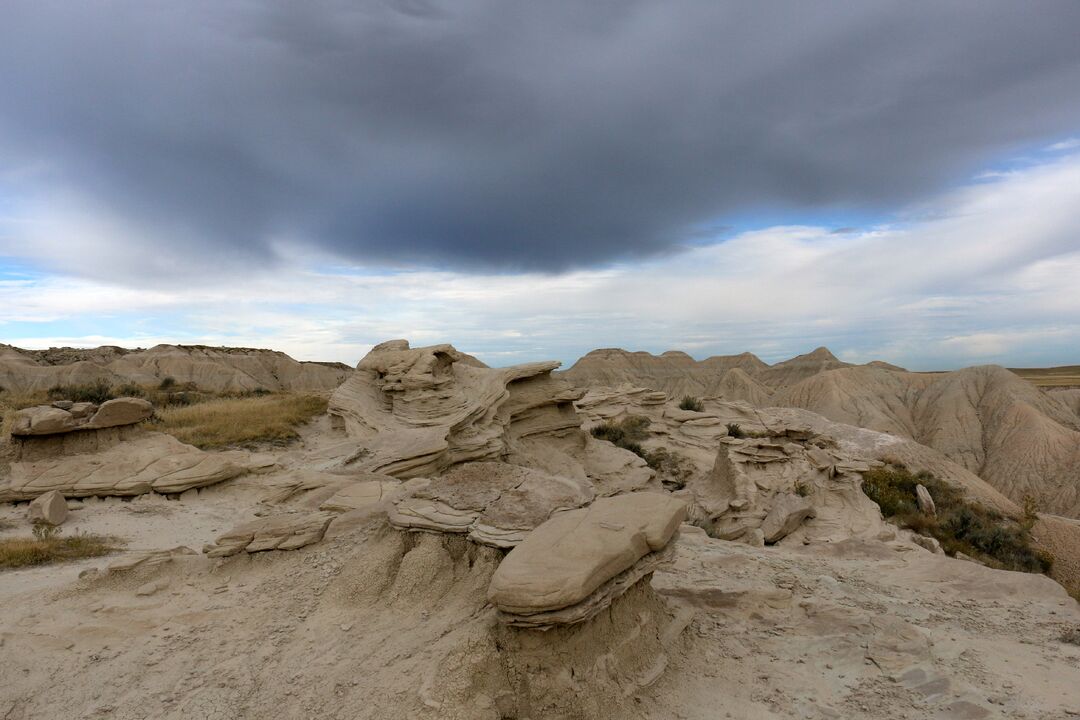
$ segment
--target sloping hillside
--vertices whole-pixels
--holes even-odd
[[[56,348],[39,351],[29,351],[9,346],[0,346],[0,388],[12,393],[29,393],[42,391],[58,385],[75,385],[102,382],[113,384],[131,382],[143,385],[159,384],[167,376],[179,383],[194,383],[199,389],[212,392],[254,391],[261,388],[272,391],[319,391],[332,389],[343,382],[349,371],[348,367],[340,364],[300,362],[281,352],[261,349],[171,345],[159,345],[147,350],[130,350],[109,346],[91,349]]]
[[[1031,494],[1046,511],[1080,517],[1080,434],[1075,413],[1053,393],[1045,393],[1006,369],[996,366],[980,366],[947,373],[926,374],[893,372],[875,368],[844,368],[818,374],[773,396],[774,404],[807,409],[837,421],[906,437],[933,448],[986,480],[1016,502]]]

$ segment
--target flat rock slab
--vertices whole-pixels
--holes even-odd
[[[400,486],[400,482],[372,480],[360,482],[344,487],[319,505],[320,510],[336,512],[347,512],[377,504],[387,497],[390,492]]]
[[[73,454],[12,463],[6,485],[0,484],[0,501],[29,500],[54,490],[68,497],[140,495],[152,491],[163,494],[180,493],[192,488],[201,488],[239,475],[247,470],[247,454],[242,452],[209,453],[182,443],[171,436],[159,433],[147,433],[98,452]]]
[[[629,569],[643,557],[666,546],[686,516],[686,505],[671,495],[656,493],[634,493],[598,499],[585,508],[558,513],[537,528],[509,553],[494,573],[488,592],[488,598],[500,611],[517,615],[528,615],[566,608],[584,600],[606,582]]]
[[[329,525],[336,516],[331,513],[318,512],[314,513],[291,513],[267,517],[240,525],[217,539],[216,544],[205,546],[204,551],[208,557],[226,557],[242,552],[250,553],[273,550],[292,550],[320,541]]]

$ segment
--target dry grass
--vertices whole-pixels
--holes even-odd
[[[1040,387],[1080,387],[1080,365],[1046,368],[1009,368],[1012,372]]]
[[[35,538],[17,538],[0,540],[0,569],[13,569],[102,556],[115,552],[121,547],[122,541],[114,537],[86,534],[81,534],[65,537],[55,534],[49,537]]]
[[[265,396],[214,399],[188,406],[172,406],[158,410],[156,419],[149,425],[150,429],[168,433],[183,442],[203,449],[250,445],[264,442],[285,443],[298,437],[296,427],[327,411],[327,399],[319,396],[307,395],[274,394]]]

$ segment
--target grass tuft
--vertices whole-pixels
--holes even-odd
[[[700,412],[704,412],[704,406],[701,400],[694,396],[686,395],[682,399],[679,405],[679,408],[686,411]]]
[[[86,534],[77,534],[62,538],[58,528],[44,533],[35,532],[36,538],[17,538],[0,540],[0,569],[12,569],[35,566],[86,558],[99,557],[115,552],[123,545],[122,541],[115,537]]]
[[[888,466],[871,469],[863,474],[862,490],[880,507],[884,517],[897,525],[938,540],[947,554],[953,556],[960,551],[993,567],[1024,572],[1048,573],[1053,563],[1052,555],[1035,547],[1025,523],[1019,523],[979,504],[967,501],[961,492],[927,472],[913,473],[907,469]],[[924,485],[933,497],[938,513],[934,516],[925,515],[918,508],[915,489],[918,484]]]
[[[285,443],[298,437],[296,427],[327,411],[327,398],[310,395],[268,394],[247,397],[214,399],[187,406],[171,406],[160,409],[148,428],[173,435],[181,441],[203,449],[250,445],[264,442]]]

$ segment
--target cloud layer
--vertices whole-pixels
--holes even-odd
[[[16,275],[0,280],[0,332],[8,342],[30,346],[199,342],[276,348],[300,358],[356,362],[375,342],[403,336],[418,344],[450,342],[496,365],[554,357],[569,362],[590,349],[611,345],[657,352],[678,347],[698,356],[753,350],[771,362],[827,344],[846,360],[861,362],[880,358],[918,369],[943,369],[988,362],[1022,367],[1074,363],[1080,343],[1080,154],[1046,156],[1043,162],[1007,172],[939,196],[906,222],[838,234],[828,227],[778,226],[739,234],[727,241],[645,261],[559,274],[491,274],[417,270],[386,274],[359,267],[314,265],[296,255],[284,270],[256,271],[195,293],[185,288],[142,289],[73,277]]]
[[[20,221],[3,232],[7,252],[28,251],[67,274],[131,284],[191,283],[242,267],[256,272],[297,255],[365,264],[481,271],[546,271],[593,267],[681,248],[706,229],[755,212],[878,212],[930,196],[1002,155],[1050,137],[1065,143],[1080,117],[1080,3],[950,2],[771,3],[457,0],[220,2],[8,0],[0,29],[0,212]],[[835,241],[788,240],[784,252],[817,253]],[[752,254],[780,239],[759,238],[718,252]]]

